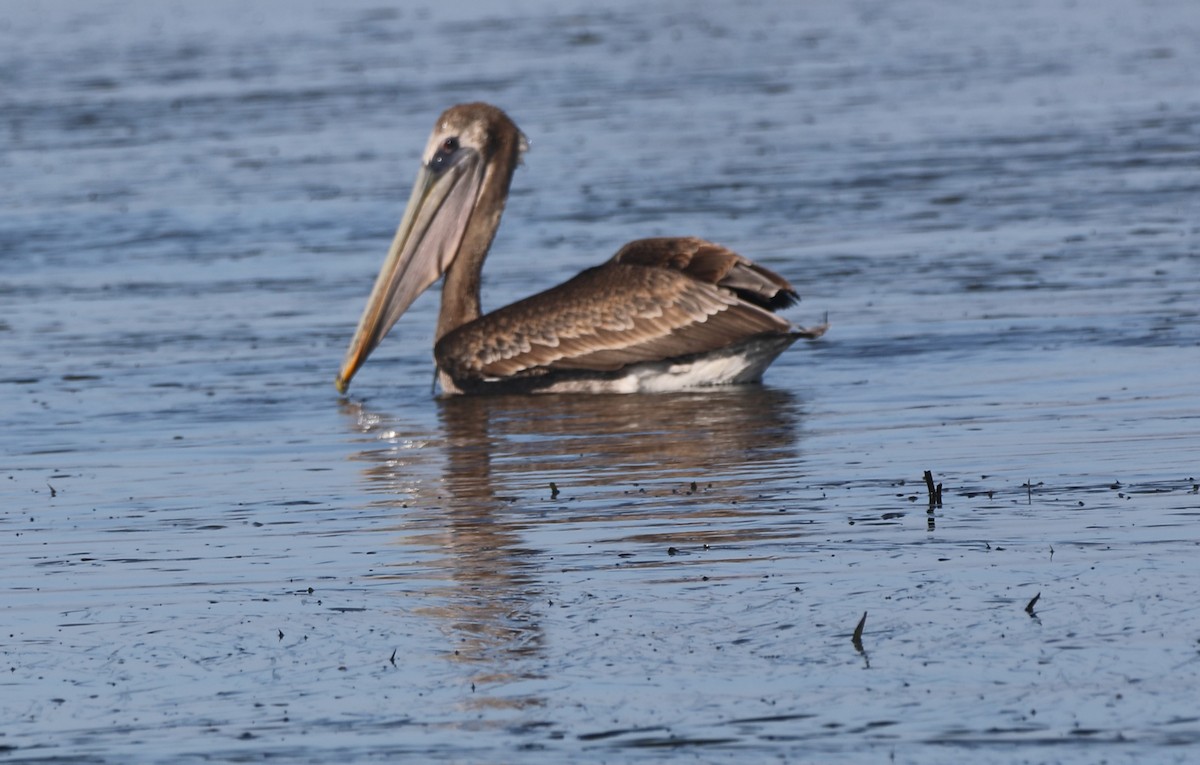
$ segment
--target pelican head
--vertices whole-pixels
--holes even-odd
[[[459,325],[479,316],[479,274],[499,221],[513,172],[528,144],[522,133],[502,110],[480,102],[453,106],[439,117],[424,152],[410,198],[334,385],[344,394],[354,374],[413,301],[448,271],[458,279],[454,290],[446,289],[437,331],[439,337]]]

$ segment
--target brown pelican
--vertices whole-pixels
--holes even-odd
[[[429,139],[411,196],[335,383],[343,393],[359,367],[414,300],[444,274],[434,353],[439,383],[445,393],[508,392],[627,392],[676,390],[690,387],[758,381],[769,364],[798,338],[820,336],[826,327],[798,328],[773,312],[796,303],[799,295],[783,277],[723,247],[698,238],[647,238],[624,245],[613,258],[554,288],[483,316],[480,305],[481,269],[502,215],[513,173],[528,145],[524,136],[504,112],[484,103],[456,105],[441,114]]]

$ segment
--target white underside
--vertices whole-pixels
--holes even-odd
[[[650,362],[633,365],[627,368],[622,375],[608,378],[562,380],[538,392],[569,393],[655,393],[681,391],[701,387],[756,382],[761,380],[763,373],[775,356],[765,359],[749,358],[747,354],[724,356],[712,355],[686,362]]]
[[[531,392],[544,393],[664,393],[705,387],[759,382],[769,365],[796,339],[793,335],[754,338],[747,342],[683,360],[669,360],[634,364],[618,372],[589,375],[583,373],[567,375]],[[456,393],[460,391],[447,389],[444,384],[444,393]]]

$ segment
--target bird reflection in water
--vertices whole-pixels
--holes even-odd
[[[761,472],[791,462],[797,455],[798,403],[791,393],[755,386],[734,386],[719,390],[638,396],[558,396],[548,400],[518,396],[473,397],[439,400],[442,425],[449,444],[450,472],[444,476],[447,487],[457,496],[456,486],[472,485],[477,497],[521,495],[532,491],[539,497],[553,480],[577,490],[585,488],[617,493],[632,486],[678,485],[682,482],[718,483],[733,491],[735,500],[741,491],[755,493]]]
[[[502,696],[505,685],[545,675],[547,665],[542,620],[556,597],[541,574],[556,555],[529,547],[527,529],[536,524],[602,522],[610,539],[615,523],[630,544],[652,541],[652,530],[638,519],[684,514],[699,526],[694,538],[714,543],[728,540],[729,524],[705,537],[704,520],[732,514],[754,515],[764,511],[752,501],[765,491],[794,481],[799,459],[799,401],[788,392],[751,385],[714,391],[636,396],[487,396],[440,399],[437,431],[347,400],[342,407],[357,431],[370,436],[370,447],[359,453],[372,492],[387,494],[405,543],[421,547],[420,556],[397,562],[383,577],[404,580],[421,577],[445,582],[427,592],[429,604],[418,613],[437,621],[453,641],[451,659],[476,665],[471,681],[484,687],[475,697],[479,705],[513,707],[540,704],[540,698]],[[738,526],[740,538],[772,535],[771,527]],[[712,492],[707,498],[681,497],[693,483]],[[551,481],[562,487],[563,497],[553,496]]]

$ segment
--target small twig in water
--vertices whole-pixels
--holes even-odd
[[[852,635],[852,643],[857,651],[860,653],[865,653],[864,647],[862,641],[862,636],[867,615],[865,610]]]
[[[551,499],[556,499],[560,493],[558,488],[555,482],[550,482],[549,487],[551,491]]]
[[[1029,601],[1024,610],[1032,617],[1036,617],[1034,609],[1035,605],[1040,598],[1040,591]]]
[[[939,483],[935,485],[931,471],[927,470],[924,473],[924,479],[926,484],[929,497],[929,505],[930,509],[942,506],[942,484]]]

